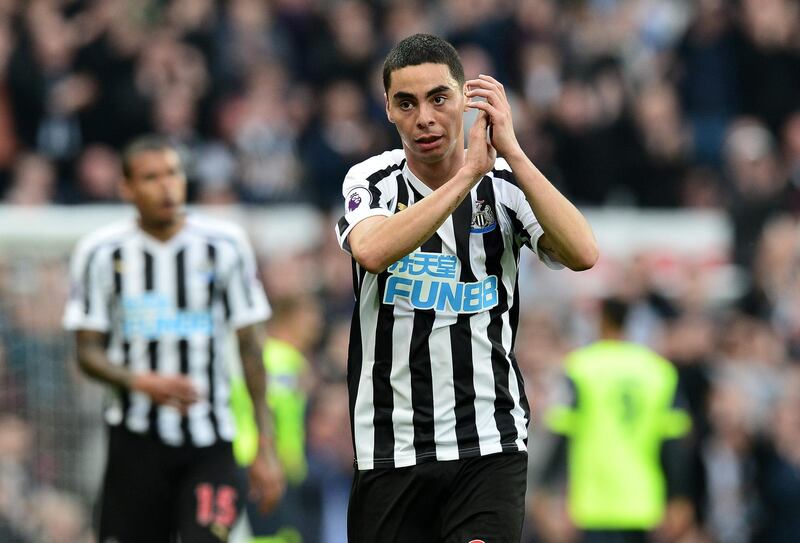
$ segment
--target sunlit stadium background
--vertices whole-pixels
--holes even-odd
[[[91,507],[104,466],[103,389],[80,376],[60,320],[67,289],[66,258],[79,234],[133,212],[118,201],[119,149],[129,138],[149,131],[163,134],[180,146],[189,171],[191,203],[244,224],[258,249],[267,293],[274,300],[310,293],[319,303],[319,340],[308,354],[311,365],[306,422],[308,482],[318,498],[307,512],[323,543],[344,542],[345,511],[352,463],[343,372],[352,299],[349,259],[336,247],[333,226],[339,214],[341,181],[352,163],[400,144],[384,113],[380,71],[383,57],[394,42],[417,31],[445,35],[460,50],[468,78],[487,72],[504,82],[512,100],[518,137],[531,159],[586,213],[598,236],[602,257],[589,273],[553,272],[528,257],[521,277],[522,317],[517,349],[535,414],[530,485],[533,493],[547,439],[536,418],[553,399],[564,353],[595,338],[597,297],[615,292],[634,304],[629,337],[653,347],[677,365],[693,419],[692,499],[698,520],[687,541],[730,543],[760,542],[764,525],[794,520],[800,542],[800,185],[800,6],[797,0],[101,0],[0,0],[0,542],[83,543],[93,542]],[[551,541],[530,516],[524,541]],[[777,465],[762,466],[755,452],[774,445]]]

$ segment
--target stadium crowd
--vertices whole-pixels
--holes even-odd
[[[460,51],[468,78],[487,72],[505,83],[513,102],[518,138],[535,163],[577,204],[590,207],[716,211],[728,218],[733,236],[728,258],[741,273],[737,291],[721,298],[690,263],[681,263],[683,280],[664,289],[657,261],[636,254],[605,279],[599,290],[623,296],[634,308],[628,327],[631,338],[652,346],[676,365],[692,417],[692,497],[697,521],[685,541],[731,543],[796,541],[800,530],[800,175],[800,3],[796,0],[382,0],[0,0],[0,202],[15,207],[118,202],[119,148],[132,137],[147,132],[163,133],[180,147],[188,170],[192,204],[242,204],[268,214],[272,206],[295,202],[315,206],[326,225],[324,241],[312,250],[263,259],[262,273],[269,297],[276,301],[313,296],[301,326],[311,327],[306,423],[308,514],[323,542],[343,541],[352,461],[344,377],[352,290],[349,259],[337,248],[332,228],[341,206],[341,183],[350,165],[400,142],[385,116],[380,71],[388,47],[415,31],[446,36]],[[31,270],[0,256],[0,540],[44,543],[92,541],[87,497],[93,495],[97,466],[86,465],[73,478],[64,478],[65,466],[80,463],[82,442],[92,432],[65,433],[66,420],[93,421],[97,396],[69,363],[69,345],[58,323],[66,292],[64,261],[48,261]],[[562,289],[540,297],[533,286],[524,296],[516,353],[527,379],[535,429],[531,459],[531,492],[536,493],[538,444],[548,440],[536,422],[554,397],[564,354],[594,337],[594,295]],[[554,513],[550,522],[530,523],[525,541],[570,541],[569,521]],[[543,286],[552,281],[540,266],[528,270]],[[37,415],[47,403],[54,414],[43,428]]]

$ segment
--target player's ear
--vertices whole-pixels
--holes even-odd
[[[132,202],[133,196],[129,180],[123,176],[119,178],[118,187],[119,193],[122,199],[127,202]]]
[[[464,84],[462,91],[463,92],[462,97],[464,101],[464,108],[463,110],[465,113],[469,111],[469,106],[468,108],[467,104],[469,100],[467,96],[466,97],[466,93],[469,89],[468,85]]]
[[[388,97],[386,93],[384,93],[385,109],[387,117],[390,123],[395,124],[395,122],[389,110],[389,102]]]

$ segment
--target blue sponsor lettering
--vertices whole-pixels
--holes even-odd
[[[414,281],[411,297],[411,305],[419,309],[432,309],[436,302],[436,298],[439,288],[440,282],[428,282],[428,294],[427,299],[422,299],[422,292],[426,283],[422,281]]]
[[[489,276],[484,281],[485,284],[482,290],[482,303],[483,307],[493,307],[498,304],[497,277],[495,276]]]
[[[177,311],[167,298],[161,295],[149,293],[136,298],[126,298],[123,302],[124,314],[122,328],[126,338],[142,338],[150,340],[166,335],[172,335],[183,338],[196,334],[211,334],[213,330],[213,319],[210,311]]]
[[[395,296],[400,296],[404,298],[408,298],[411,292],[410,288],[403,288],[412,286],[413,280],[404,277],[392,276],[387,280],[384,298],[384,303],[390,304],[394,304],[394,300]]]
[[[389,272],[411,276],[427,276],[439,278],[453,279],[456,277],[457,265],[457,257],[453,255],[434,253],[418,252],[409,254],[393,264],[388,269]]]
[[[417,309],[427,310],[434,308],[438,311],[452,311],[458,313],[474,313],[489,309],[497,305],[498,301],[497,284],[497,276],[489,276],[481,281],[469,283],[432,280],[413,279],[392,275],[387,280],[383,303],[393,305],[398,298],[408,300],[411,306]]]
[[[455,281],[459,271],[459,262],[456,255],[422,252],[414,252],[397,261],[388,268],[389,275],[385,286],[383,300],[384,304],[394,305],[398,299],[405,300],[415,309],[427,310],[434,309],[439,312],[474,313],[485,310],[498,305],[497,276],[490,276],[480,281],[467,283]]]
[[[482,294],[482,283],[466,283],[464,290],[464,302],[462,308],[464,312],[475,312],[481,309],[483,297]]]
[[[440,295],[438,296],[436,308],[437,311],[446,311],[446,305],[449,305],[450,310],[458,313],[461,312],[463,297],[464,283],[441,282]]]

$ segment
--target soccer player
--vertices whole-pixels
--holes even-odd
[[[517,270],[520,248],[527,245],[551,268],[591,269],[598,255],[593,233],[581,213],[553,187],[522,151],[515,136],[509,103],[503,85],[486,74],[466,82],[459,56],[450,44],[435,36],[418,34],[404,39],[387,54],[383,73],[386,113],[399,132],[404,148],[380,154],[352,167],[343,183],[346,212],[337,225],[338,242],[353,256],[356,303],[351,330],[348,379],[356,468],[349,509],[350,543],[425,541],[463,543],[472,541],[519,542],[526,486],[528,405],[513,349],[518,316]],[[471,108],[479,111],[465,151],[463,113]]]
[[[253,398],[264,398],[266,381],[261,355],[264,321],[270,316],[270,307],[257,276],[255,256],[242,230],[232,225],[184,213],[186,178],[177,152],[167,142],[148,136],[134,142],[124,151],[122,193],[138,210],[138,218],[127,219],[89,234],[76,245],[71,264],[71,292],[64,316],[65,327],[76,332],[78,362],[85,373],[111,386],[115,394],[104,416],[110,426],[108,456],[101,501],[99,541],[121,543],[215,542],[226,541],[237,516],[242,492],[231,443],[235,431],[228,405],[229,384],[226,339],[235,330],[248,390]],[[259,451],[249,470],[251,494],[265,511],[276,505],[285,485],[272,442],[271,424],[265,402],[258,400],[255,416],[259,434]]]
[[[269,337],[263,349],[263,361],[270,384],[265,400],[273,415],[276,450],[287,482],[286,492],[277,507],[267,515],[260,514],[256,507],[248,503],[246,510],[252,538],[250,543],[287,541],[318,541],[319,521],[314,507],[308,505],[317,499],[315,487],[306,482],[308,469],[305,446],[306,392],[309,386],[309,363],[305,356],[319,340],[322,324],[322,312],[316,297],[311,294],[285,295],[273,303],[274,313],[269,326]],[[257,429],[254,421],[252,405],[244,381],[238,378],[233,381],[231,391],[231,405],[237,428],[233,451],[240,465],[249,465],[257,450]]]
[[[646,543],[651,540],[678,541],[692,525],[693,509],[689,499],[688,446],[682,438],[691,428],[689,414],[678,408],[678,373],[671,363],[647,348],[624,340],[624,330],[629,306],[621,300],[609,298],[602,301],[599,341],[568,354],[565,367],[572,394],[568,405],[553,406],[544,417],[552,430],[564,437],[555,448],[543,481],[545,490],[557,488],[558,474],[566,470],[568,482],[568,508],[570,520],[580,530],[580,543]],[[561,492],[552,490],[539,495],[534,509],[544,528],[552,524],[546,517],[554,496]]]

